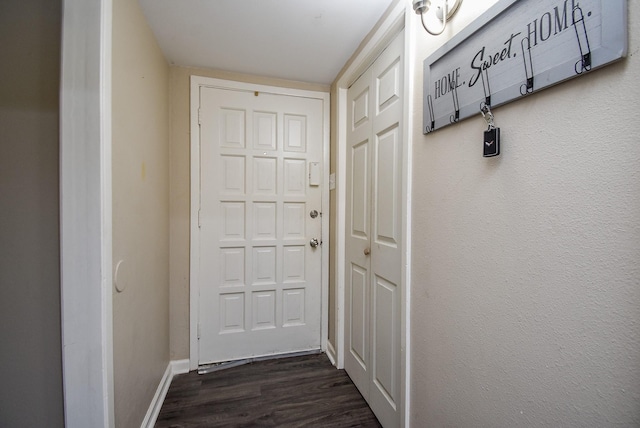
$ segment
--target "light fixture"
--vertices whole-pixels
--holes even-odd
[[[425,23],[425,16],[428,12],[431,6],[432,0],[413,0],[413,8],[416,13],[420,15],[422,24],[425,30],[430,34],[436,36],[442,34],[446,27],[447,21],[452,18],[459,8],[463,0],[443,0],[433,1],[440,4],[436,6],[436,15],[439,20],[442,21],[442,28],[438,31],[431,31]]]

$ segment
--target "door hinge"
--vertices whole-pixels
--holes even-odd
[[[198,228],[201,228],[201,209],[199,209],[198,212]]]
[[[198,110],[198,125],[201,125],[202,123],[202,111],[200,107]]]
[[[201,336],[201,332],[200,323],[198,323],[197,328],[197,339],[199,340]]]

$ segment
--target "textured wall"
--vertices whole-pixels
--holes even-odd
[[[140,425],[169,362],[169,68],[141,12],[137,0],[114,0],[113,5],[113,258],[114,267],[121,259],[125,263],[117,278],[119,284],[126,285],[121,293],[113,292],[114,400],[116,427],[132,427]]]
[[[170,71],[171,137],[170,157],[171,161],[171,188],[170,219],[171,263],[170,267],[171,277],[171,297],[170,302],[171,324],[171,360],[189,359],[189,330],[190,326],[189,287],[190,216],[190,76],[194,75],[264,85],[325,92],[329,91],[328,86],[233,73],[224,71],[173,66]]]
[[[487,127],[480,115],[424,137],[420,131],[422,120],[422,60],[441,45],[445,37],[433,38],[417,27],[417,45],[413,174],[413,238],[411,423],[415,427],[531,427],[535,426],[592,427],[640,425],[640,130],[640,90],[638,86],[640,35],[640,4],[629,1],[630,54],[626,60],[494,110],[496,121],[502,130],[502,155],[488,160],[481,157],[482,131]],[[466,1],[449,29],[456,32],[488,6]]]
[[[61,14],[61,2],[48,0],[2,0],[0,4],[0,128],[0,376],[0,427],[60,427],[64,426],[61,345],[59,243],[59,101]]]

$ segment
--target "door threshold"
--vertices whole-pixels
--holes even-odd
[[[199,375],[206,374],[222,370],[247,364],[255,362],[277,359],[297,357],[318,354],[322,352],[319,348],[314,350],[302,351],[287,353],[246,358],[246,359],[233,360],[222,362],[200,365],[197,371]]]

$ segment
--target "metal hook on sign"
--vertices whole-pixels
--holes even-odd
[[[534,81],[533,66],[531,50],[530,41],[528,37],[524,37],[521,41],[521,45],[523,57],[524,66],[526,78],[526,83],[522,85],[520,89],[521,95],[526,95],[532,93],[534,89]],[[525,46],[525,41],[526,43],[526,49]]]
[[[573,10],[572,14],[573,24],[578,42],[578,47],[579,45],[581,59],[575,64],[575,70],[577,74],[581,74],[585,71],[590,71],[592,66],[590,45],[582,8],[578,5],[576,5]],[[579,29],[579,23],[581,24]]]
[[[488,104],[484,104],[481,108],[481,112],[484,118],[488,125],[488,129],[491,130],[491,129],[495,129],[494,116],[491,111],[490,107]]]
[[[435,118],[433,104],[433,100],[431,95],[428,95],[427,98],[428,108],[431,124],[430,128],[429,126],[426,127],[426,131],[427,133],[433,131],[435,128]]]
[[[485,71],[480,73],[482,80],[483,89],[485,97],[485,99],[484,103],[487,105],[491,105],[491,90],[489,80],[488,69],[484,69],[484,70]]]
[[[459,121],[460,115],[459,101],[458,98],[457,86],[454,85],[454,86],[451,92],[452,93],[454,110],[454,114],[450,115],[450,123],[455,123]]]

